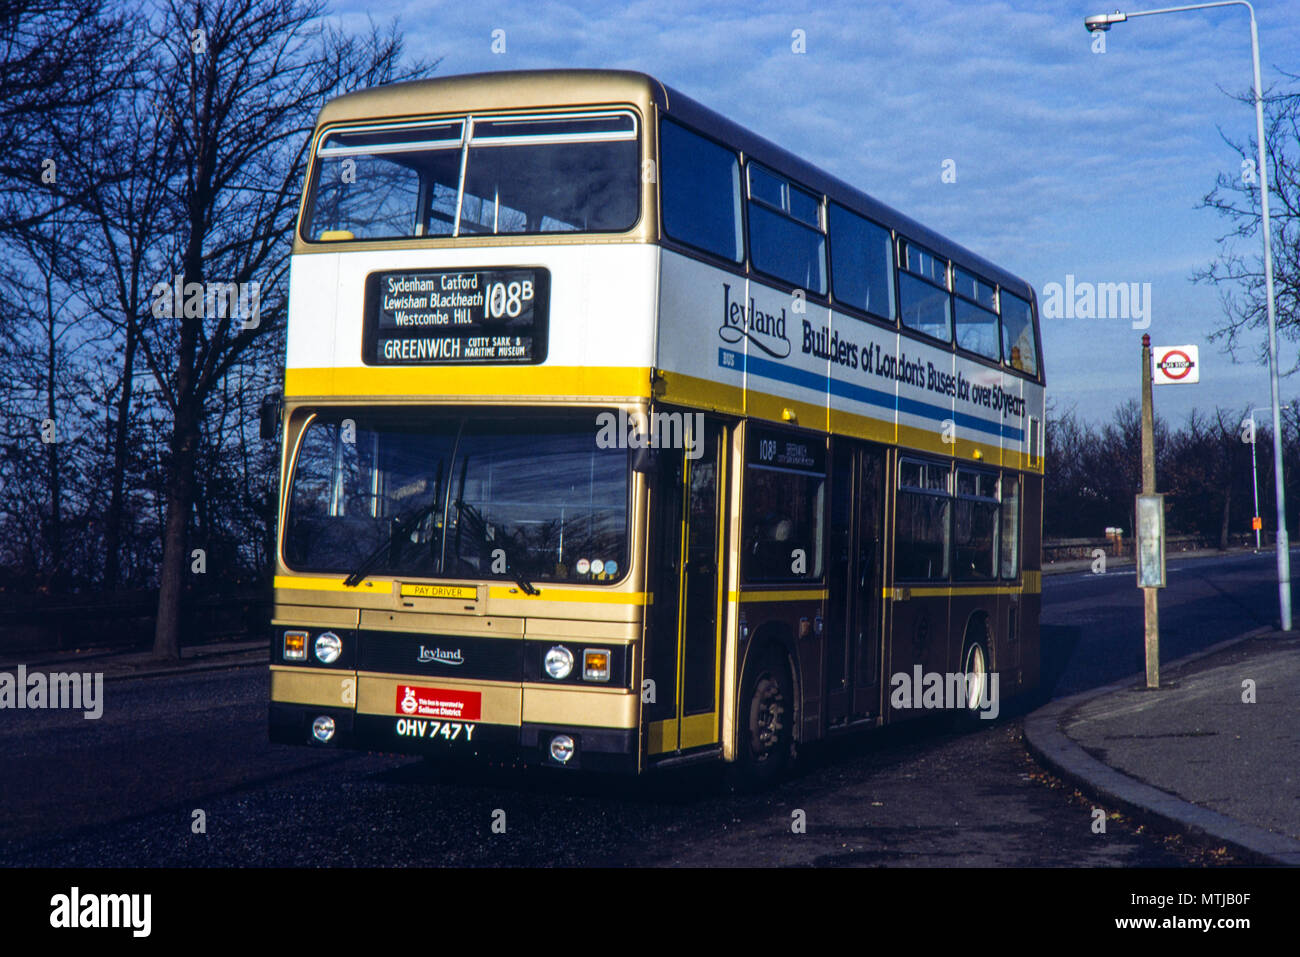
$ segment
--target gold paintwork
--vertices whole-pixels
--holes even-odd
[[[525,682],[523,686],[522,719],[525,723],[621,728],[637,728],[639,720],[639,696],[625,689],[600,688],[587,685],[547,685]]]
[[[402,632],[418,632],[432,634],[459,634],[476,637],[520,638],[523,634],[523,623],[520,619],[505,617],[470,617],[465,615],[429,614],[400,611],[383,612],[375,610],[362,610],[360,618],[360,628],[367,630]]]
[[[644,74],[622,71],[590,70],[543,70],[498,72],[445,77],[386,85],[341,96],[328,102],[319,114],[312,142],[312,162],[306,182],[314,183],[316,174],[315,151],[320,139],[334,128],[363,122],[402,121],[536,112],[569,112],[589,107],[629,106],[639,114],[641,165],[658,163],[656,111],[667,107],[668,94],[662,83]],[[627,233],[613,234],[476,236],[468,243],[465,237],[413,237],[383,242],[385,249],[435,249],[455,246],[586,245],[600,243],[652,242],[659,232],[657,203],[650,202],[656,184],[642,175],[642,214],[637,224]],[[295,230],[293,254],[331,253],[377,248],[374,242],[333,239],[323,242],[308,242]],[[304,188],[298,221],[305,220],[306,206],[312,190]]]
[[[326,671],[318,668],[300,668],[278,665],[271,665],[271,701],[277,702],[338,708],[350,706],[356,687],[356,678],[353,672]]]
[[[635,641],[640,635],[639,622],[624,622],[590,619],[559,619],[532,617],[525,620],[524,638],[550,642],[565,639],[607,643],[627,643]]]
[[[356,628],[358,620],[358,612],[356,608],[339,608],[323,606],[316,604],[285,604],[278,601],[273,605],[271,625],[276,628],[285,627],[299,628],[306,627]]]

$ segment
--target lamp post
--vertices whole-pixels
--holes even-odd
[[[1289,549],[1285,509],[1275,307],[1269,210],[1269,192],[1264,131],[1260,64],[1257,25],[1253,6],[1246,0],[1219,0],[1212,2],[1134,12],[1096,15],[1085,18],[1085,26],[1090,32],[1107,31],[1114,24],[1138,17],[1228,6],[1245,6],[1250,16],[1254,98],[1257,133],[1257,156],[1261,209],[1261,225],[1265,276],[1274,454],[1274,473],[1277,519],[1276,552],[1281,630],[1289,631],[1292,624]]]

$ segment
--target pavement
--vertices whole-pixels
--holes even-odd
[[[1300,866],[1300,633],[1258,629],[1173,663],[1161,663],[1160,688],[1146,690],[1144,674],[1049,703],[1024,718],[1024,741],[1041,763],[1110,810],[1117,808],[1156,827],[1224,845],[1239,858],[1254,864]]]

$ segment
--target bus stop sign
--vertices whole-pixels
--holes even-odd
[[[1154,385],[1171,384],[1194,384],[1199,382],[1199,360],[1198,347],[1194,345],[1180,345],[1182,346],[1152,347],[1152,359],[1153,365],[1152,376]]]

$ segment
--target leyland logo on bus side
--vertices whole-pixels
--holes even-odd
[[[762,351],[776,358],[786,358],[791,354],[791,344],[785,333],[786,313],[783,306],[779,315],[764,312],[756,306],[755,301],[751,296],[748,305],[732,300],[729,284],[723,283],[723,323],[719,330],[719,336],[724,341],[733,345],[745,337]]]

